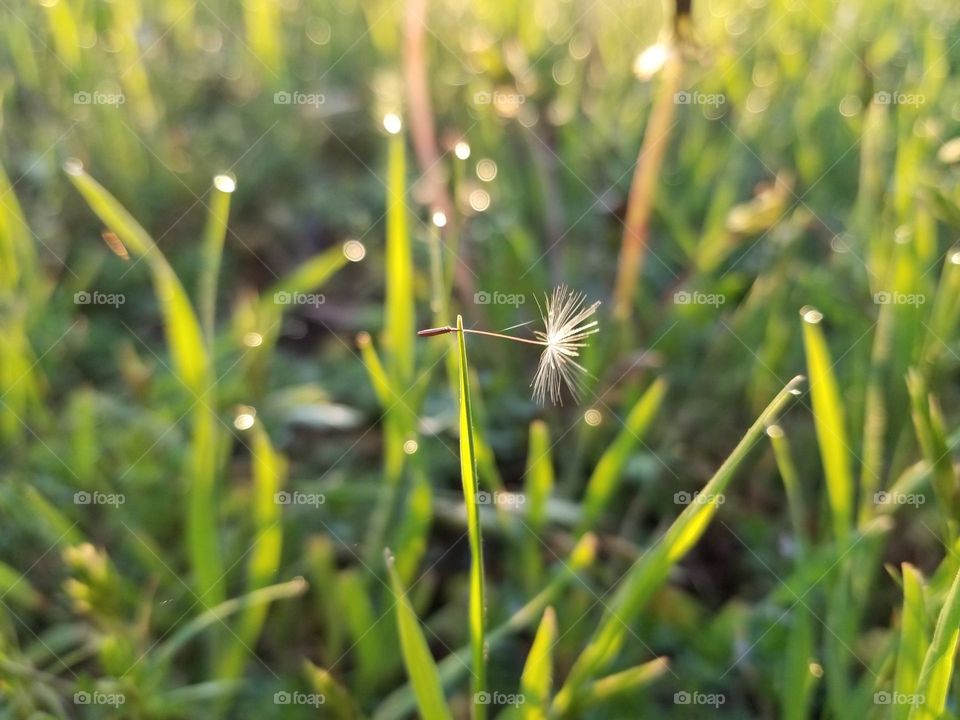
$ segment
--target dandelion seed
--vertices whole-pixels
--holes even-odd
[[[534,400],[545,405],[548,397],[553,404],[562,404],[562,391],[565,386],[577,402],[583,389],[583,378],[589,371],[577,361],[580,349],[586,347],[589,336],[599,332],[598,321],[590,319],[600,305],[599,301],[586,305],[586,295],[561,285],[554,289],[552,296],[545,296],[541,315],[545,330],[534,330],[535,339],[523,338],[502,333],[463,328],[463,332],[514,341],[544,347],[532,384]],[[451,326],[442,326],[418,331],[419,336],[433,336],[456,332],[458,328]]]
[[[540,313],[546,329],[533,333],[545,345],[532,386],[535,399],[541,404],[545,404],[547,397],[555,404],[562,404],[561,388],[565,385],[575,400],[579,400],[582,389],[582,378],[588,372],[575,358],[579,357],[579,349],[586,347],[586,339],[599,331],[598,322],[594,320],[587,322],[600,305],[598,301],[586,307],[586,294],[572,291],[562,285],[554,290],[551,298],[545,298],[545,307]]]

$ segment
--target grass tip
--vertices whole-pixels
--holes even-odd
[[[216,175],[213,180],[214,187],[221,192],[226,193],[233,193],[236,188],[236,177],[230,173],[224,172]]]
[[[805,306],[800,310],[800,314],[804,322],[814,325],[820,323],[823,318],[823,314],[818,310],[811,306]]]
[[[83,175],[84,170],[83,162],[76,158],[68,158],[63,165],[63,169],[68,175],[75,176]]]

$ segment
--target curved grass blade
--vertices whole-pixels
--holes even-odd
[[[235,180],[229,175],[221,174],[214,177],[207,222],[204,230],[202,244],[202,257],[198,287],[198,304],[201,323],[207,342],[208,351],[213,352],[217,287],[222,255],[229,216],[231,194],[235,188]]]
[[[894,680],[894,689],[895,697],[902,697],[914,692],[919,680],[925,652],[929,642],[927,632],[928,627],[923,580],[920,570],[908,563],[902,563],[902,572],[904,599],[900,621],[901,627]],[[910,703],[897,703],[893,707],[893,720],[906,720],[910,712]]]
[[[925,654],[915,693],[922,701],[913,706],[909,716],[910,720],[933,720],[941,717],[944,712],[952,678],[960,631],[960,572],[958,572],[953,581],[939,615],[932,640]]]
[[[732,480],[736,471],[770,424],[774,423],[781,412],[799,391],[798,387],[804,378],[798,375],[782,389],[752,425],[730,455],[703,488],[699,496],[706,499],[688,505],[659,541],[635,563],[614,595],[597,629],[571,669],[566,682],[554,701],[553,710],[561,716],[570,710],[584,686],[612,663],[626,640],[627,626],[642,610],[658,588],[666,581],[671,567],[683,557],[701,537],[718,507],[718,499]]]
[[[522,719],[527,720],[546,720],[548,716],[551,689],[553,680],[552,649],[556,642],[557,630],[556,612],[549,606],[545,611],[531,647],[521,676],[520,690],[524,700],[522,707]]]
[[[446,704],[438,670],[415,613],[403,587],[394,565],[393,557],[387,552],[386,557],[391,587],[395,598],[398,630],[403,658],[421,717],[425,720],[452,720],[452,716]]]
[[[623,468],[636,445],[643,437],[659,410],[667,390],[667,384],[664,378],[658,378],[643,394],[630,411],[622,429],[601,457],[588,481],[583,504],[583,517],[579,530],[580,534],[593,529],[600,515],[611,500],[621,481]]]

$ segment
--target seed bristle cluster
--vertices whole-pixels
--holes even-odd
[[[586,305],[586,295],[561,285],[554,289],[552,297],[545,296],[545,306],[541,309],[544,331],[534,331],[535,336],[545,347],[541,355],[537,371],[531,385],[534,397],[540,404],[545,404],[548,397],[555,404],[562,404],[562,389],[565,384],[573,398],[578,401],[583,387],[582,376],[587,374],[587,369],[577,361],[581,349],[586,347],[586,339],[599,331],[598,322],[594,320],[587,322],[600,305],[599,301]]]

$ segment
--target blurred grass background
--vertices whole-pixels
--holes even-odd
[[[377,717],[956,717],[958,685],[952,669],[960,624],[957,447],[960,178],[959,8],[951,2],[709,1],[660,5],[650,0],[536,0],[528,4],[301,0],[41,0],[0,5],[0,718]],[[544,293],[563,282],[603,301],[600,332],[584,358],[592,374],[582,404],[541,409],[528,398],[537,350],[473,337],[415,339],[416,328],[455,323],[494,331],[538,319]]]

